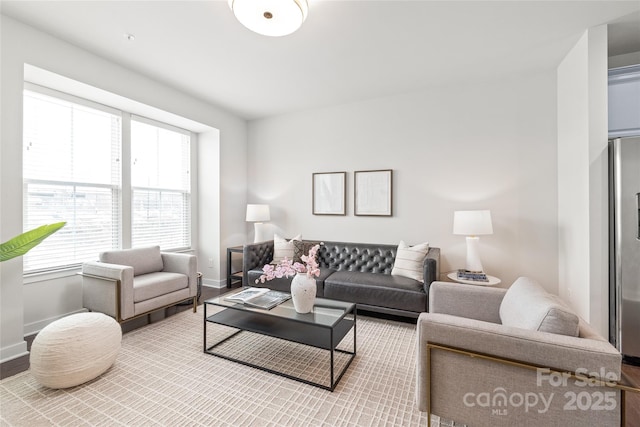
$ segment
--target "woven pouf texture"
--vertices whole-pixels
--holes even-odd
[[[30,369],[32,374],[39,383],[47,387],[58,389],[72,387],[94,379],[109,369],[115,361],[121,346],[122,333],[120,325],[112,318],[102,313],[79,313],[62,318],[49,324],[38,333],[32,344],[30,355]]]

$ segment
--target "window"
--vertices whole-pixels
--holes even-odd
[[[24,256],[24,271],[36,271],[69,266],[95,257],[99,251],[118,247],[120,231],[120,176],[121,116],[106,109],[100,109],[31,91],[24,91],[23,173],[24,181],[24,229],[28,230],[47,223],[66,221],[66,226]]]
[[[96,259],[99,252],[122,247],[136,247],[159,244],[163,250],[189,249],[191,245],[191,134],[187,131],[35,85],[25,84],[24,99],[23,129],[24,229],[28,230],[47,223],[66,221],[67,225],[24,256],[24,273],[33,273],[76,266],[85,261]],[[125,135],[122,129],[132,129]],[[130,210],[131,215],[121,215]]]
[[[131,122],[131,142],[132,220],[132,247],[159,244],[162,248],[181,249],[190,247],[190,205],[190,136],[187,132],[168,128],[148,120],[134,117]]]

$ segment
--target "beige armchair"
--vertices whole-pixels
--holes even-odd
[[[418,409],[458,423],[473,426],[529,426],[552,425],[573,426],[600,425],[612,426],[621,424],[624,391],[630,389],[620,384],[622,355],[556,296],[547,293],[531,279],[519,278],[509,290],[441,282],[433,282],[430,289],[430,312],[421,314],[417,326],[417,373],[416,394]],[[594,381],[591,376],[603,381]]]
[[[113,317],[120,323],[187,300],[193,300],[193,310],[196,311],[197,303],[197,260],[195,255],[160,252],[159,246],[102,252],[99,256],[100,262],[87,262],[82,265],[83,288],[83,306],[91,311],[101,312]]]

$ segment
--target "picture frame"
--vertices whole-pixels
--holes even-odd
[[[313,215],[346,215],[346,172],[321,172],[312,174],[312,211]]]
[[[393,212],[393,169],[386,169],[384,170],[367,170],[354,172],[354,214],[357,216],[392,216]]]

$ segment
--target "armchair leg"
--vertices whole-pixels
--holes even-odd
[[[196,313],[197,311],[197,296],[195,297],[193,297],[193,312]]]

